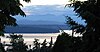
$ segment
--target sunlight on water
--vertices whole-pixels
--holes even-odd
[[[46,38],[47,42],[50,42],[52,36],[53,40],[53,42],[55,42],[57,37],[59,34],[60,33],[47,33],[35,34],[26,34],[22,33],[24,34],[21,33],[22,36],[23,34],[24,42],[29,45],[30,43],[32,45],[35,38],[40,40],[39,41],[41,44]],[[2,37],[0,37],[2,41],[1,40],[2,44],[5,40],[5,43],[9,43],[10,41],[10,39],[8,37],[7,39],[6,36],[9,36],[9,34],[5,34],[5,37]]]
[[[58,35],[62,33],[61,29],[60,31],[59,29],[59,33],[17,33],[17,35],[23,35],[24,40],[24,44],[25,43],[28,45],[33,45],[33,42],[35,38],[40,40],[38,41],[41,43],[46,39],[47,42],[50,42],[52,36],[53,40],[53,44],[55,42]],[[9,36],[9,34],[5,34],[5,37],[4,37],[0,37],[1,39],[2,44],[5,40],[5,43],[9,43],[10,41],[10,39],[9,38],[5,38],[8,36]],[[71,37],[72,31],[70,30],[65,30],[63,31],[69,34],[70,34]],[[77,34],[74,33],[75,38],[76,37],[78,36],[82,36],[83,35]]]

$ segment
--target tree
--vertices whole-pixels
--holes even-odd
[[[24,40],[22,35],[12,34],[9,36],[7,37],[11,39],[10,44],[11,42],[11,46],[12,48],[10,50],[9,46],[7,50],[9,52],[9,51],[14,52],[27,52],[28,47],[27,46],[25,42],[24,44]]]
[[[100,17],[99,19],[100,15],[100,10],[99,12],[100,6],[99,8],[100,4],[100,1],[98,0],[88,0],[83,2],[79,1],[72,0],[70,0],[74,2],[70,5],[70,6],[74,8],[74,10],[77,14],[77,15],[83,19],[84,19],[87,24],[85,29],[87,32],[91,31],[89,32],[93,31],[97,32],[99,35],[100,31],[99,33],[100,29],[99,27],[100,23],[99,24],[100,20]]]
[[[53,47],[52,51],[55,52],[70,52],[72,49],[72,43],[73,45],[72,41],[73,43],[72,38],[72,37],[68,35],[70,34],[68,34],[64,32],[65,33],[63,33],[57,37],[57,39]]]
[[[73,25],[71,26],[76,27],[73,29],[77,29],[77,31],[82,33],[83,37],[82,35],[82,42],[81,46],[79,50],[76,51],[79,52],[99,52],[100,49],[99,48],[100,44],[99,46],[100,40],[100,22],[99,24],[100,20],[100,17],[99,19],[100,15],[100,9],[99,11],[100,7],[100,0],[93,0],[81,1],[71,0],[72,3],[70,4],[68,4],[68,6],[73,7],[75,12],[76,14],[77,12],[77,16],[82,18],[83,19],[84,19],[87,24],[85,27],[83,27],[76,23],[74,22],[76,21],[70,20],[67,22],[73,22],[68,24]],[[81,27],[81,29],[79,28]]]
[[[33,52],[40,52],[40,46],[39,39],[37,39],[35,38],[33,42],[34,43]]]
[[[46,39],[42,42],[44,43],[41,43],[42,47],[41,45],[41,52],[48,52],[47,46],[47,42]]]
[[[21,10],[20,6],[23,6],[21,2],[20,4],[20,0],[0,0],[0,35],[4,36],[3,32],[4,34],[5,31],[4,30],[6,26],[16,26],[17,25],[16,20],[13,16],[19,15],[24,16],[26,16],[24,12]],[[22,0],[26,2],[30,2],[30,0]]]
[[[67,22],[71,27],[72,30],[76,29],[76,33],[80,33],[84,36],[80,37],[72,37],[74,36],[71,37],[67,36],[67,37],[63,35],[67,35],[65,34],[59,35],[55,44],[53,48],[53,52],[100,52],[100,22],[99,24],[100,20],[100,17],[99,19],[100,15],[100,9],[99,11],[100,7],[100,0],[90,0],[84,1],[72,0],[69,2],[73,2],[71,4],[67,4],[66,6],[73,7],[75,12],[76,14],[77,12],[77,16],[80,17],[85,20],[85,21],[87,25],[86,26],[76,23],[76,21],[74,21],[68,16],[66,16],[68,20]]]

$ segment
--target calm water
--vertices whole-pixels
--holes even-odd
[[[59,33],[16,33],[19,35],[23,35],[24,41],[25,43],[29,45],[29,44],[33,45],[33,42],[35,38],[40,40],[39,41],[41,44],[46,38],[47,42],[50,42],[52,36],[53,40],[53,44],[55,42],[58,35],[61,34],[61,30],[59,30]],[[7,39],[6,36],[9,36],[9,34],[5,34],[5,37],[2,37],[0,37],[2,41],[0,42],[2,42],[6,41],[4,42],[9,43],[10,41],[10,39],[8,37]],[[72,33],[72,31],[70,30],[65,30],[63,31],[71,35]],[[78,37],[76,36],[83,36],[79,34],[75,34],[74,32],[74,36]]]
[[[59,30],[63,29],[64,30],[68,30],[70,27],[67,25],[18,25],[20,26],[12,27],[6,27],[5,30],[6,33],[59,33]]]
[[[47,42],[49,42],[52,36],[53,39],[53,42],[55,42],[57,37],[59,34],[59,30],[64,29],[64,30],[67,29],[68,31],[69,27],[66,25],[18,25],[20,26],[13,27],[9,27],[9,26],[5,28],[5,32],[8,33],[13,33],[22,34],[24,39],[24,42],[28,44],[33,44],[33,42],[35,38],[39,39],[39,42],[43,42],[46,38]],[[8,43],[10,40],[11,39],[7,38],[3,37],[4,38],[0,37],[2,38],[2,42],[4,42],[4,41]],[[10,34],[5,34],[7,36]]]

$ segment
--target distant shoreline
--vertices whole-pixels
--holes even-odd
[[[27,43],[27,45],[32,45],[35,38],[41,40],[38,42],[42,42],[41,43],[46,39],[48,43],[51,39],[51,36],[53,38],[53,42],[55,42],[57,37],[59,34],[60,33],[51,33],[47,34],[49,33],[45,34],[30,34],[26,33],[28,34],[23,33],[25,34],[19,33],[14,33],[18,35],[23,35],[24,41],[24,43]],[[2,41],[1,40],[2,44],[4,41],[9,44],[10,40],[9,38],[5,38],[10,35],[6,33],[5,32],[5,37],[4,37],[0,37]]]

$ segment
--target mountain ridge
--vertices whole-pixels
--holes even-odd
[[[18,22],[16,23],[21,24],[34,25],[64,25],[65,23],[54,21],[42,20],[37,20],[33,21],[31,20],[23,19],[21,20],[16,21]]]

